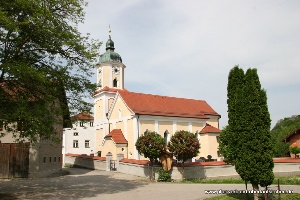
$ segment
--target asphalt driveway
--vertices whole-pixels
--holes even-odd
[[[162,199],[178,199],[182,200],[187,199],[203,199],[210,196],[214,196],[217,194],[206,194],[205,190],[243,190],[246,186],[235,184],[228,185],[212,184],[191,184],[169,183],[151,183],[146,179],[134,176],[123,174],[116,172],[110,172],[94,170],[70,168],[65,169],[70,175],[49,177],[50,178],[29,179],[0,180],[0,199],[11,200],[32,199],[36,200],[43,199],[59,199],[63,200],[74,199],[87,199],[94,200],[98,199],[102,200],[111,199],[120,199],[124,200],[141,199],[145,200]],[[282,186],[281,190],[293,190],[293,192],[300,193],[300,186]],[[274,185],[271,189],[277,189]]]

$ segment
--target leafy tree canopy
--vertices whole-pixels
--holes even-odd
[[[227,125],[222,131],[220,134],[219,145],[219,150],[224,157],[225,158],[224,161],[231,164],[234,164],[234,161],[236,157],[236,153],[234,153],[235,149],[233,146],[235,143],[231,141],[234,136],[229,135],[234,133],[231,131],[229,131],[229,127]]]
[[[199,141],[196,136],[196,135],[190,132],[181,130],[182,131],[178,131],[172,136],[168,145],[169,149],[178,160],[181,161],[185,162],[185,161],[194,157],[198,155],[200,146]]]
[[[296,158],[296,154],[299,154],[300,152],[300,148],[296,146],[293,146],[289,148],[291,153],[294,154],[295,154],[295,158]]]
[[[271,131],[271,137],[274,144],[274,150],[273,150],[275,158],[276,157],[285,156],[288,154],[289,150],[289,144],[285,142],[282,142],[283,137],[284,138],[291,133],[291,132],[299,127],[300,127],[300,115],[292,115],[294,116],[283,118],[285,119],[280,119],[276,124]]]
[[[166,152],[164,138],[160,135],[154,132],[148,131],[146,131],[143,135],[138,138],[135,145],[137,150],[138,150],[139,154],[144,155],[144,157],[149,158],[152,163],[158,158]]]
[[[78,24],[83,22],[84,16],[83,8],[86,4],[84,0],[1,0],[0,5],[0,111],[0,120],[5,121],[6,125],[18,121],[22,126],[19,133],[16,125],[10,126],[5,130],[14,133],[15,137],[26,138],[32,141],[36,141],[40,137],[49,139],[54,137],[53,132],[54,130],[53,123],[61,123],[61,115],[68,115],[68,106],[73,111],[89,110],[90,104],[85,103],[84,98],[90,97],[96,86],[90,82],[89,78],[92,74],[93,65],[100,45],[98,41],[91,40],[88,36],[82,36],[78,30]],[[60,106],[56,106],[59,102]]]

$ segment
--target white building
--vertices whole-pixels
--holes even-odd
[[[94,117],[90,115],[90,114],[86,112],[83,112],[71,117],[72,121],[72,128],[70,128],[64,129],[63,134],[63,146],[62,153],[64,157],[66,153],[76,154],[97,155],[95,144],[95,140],[96,138],[95,136]]]

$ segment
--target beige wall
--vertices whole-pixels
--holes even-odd
[[[184,130],[185,131],[189,131],[189,123],[187,122],[177,122],[177,131]]]
[[[217,159],[221,157],[218,157],[217,153],[219,145],[219,144],[217,141],[216,137],[220,135],[217,133],[206,133],[204,134],[200,134],[200,141],[201,147],[199,157],[203,157],[207,158],[208,155],[211,155],[212,157],[212,159]]]
[[[198,131],[198,132],[202,132],[200,131],[204,128],[203,123],[198,123],[192,122],[192,132],[195,133]]]
[[[108,101],[108,109],[107,109],[108,111],[111,107],[114,100],[114,98],[109,98]]]
[[[109,86],[107,87],[112,87],[111,80],[112,82],[111,78],[111,74],[112,74],[111,70],[111,66],[109,65],[105,65],[107,66],[103,66],[102,70],[103,76],[104,77],[102,81],[103,83],[102,87]]]
[[[127,138],[126,138],[128,142],[128,150],[127,155],[128,153],[127,157],[129,158],[133,158],[134,157],[135,147],[135,142],[137,141],[134,141],[134,119],[129,119],[127,122]],[[129,155],[129,153],[132,153],[132,156]]]
[[[103,101],[104,100],[101,99],[97,100],[97,101],[94,106],[95,109],[94,116],[95,121],[103,117],[103,108],[104,110],[103,105]]]
[[[100,156],[105,157],[106,157],[106,156],[108,152],[112,153],[113,157],[113,159],[116,159],[117,149],[117,148],[114,142],[110,139],[106,139],[103,146],[102,155]]]
[[[96,152],[95,153],[99,152],[97,151],[102,151],[103,147],[102,145],[103,141],[105,134],[104,136],[104,132],[103,128],[101,128],[97,130],[96,131],[95,140],[96,138],[95,146],[95,150]],[[104,157],[103,155],[100,156]]]
[[[207,120],[207,123],[217,128],[219,128],[219,117],[217,116],[208,116],[211,118]]]
[[[170,135],[171,136],[173,132],[173,122],[171,121],[159,121],[158,124],[158,128],[159,126],[158,130],[160,131],[158,131],[161,136],[164,137],[164,134],[167,129]]]
[[[122,129],[120,130],[124,131],[124,121],[119,121],[121,122],[117,122],[115,126],[115,129]],[[124,133],[123,132],[123,134],[124,134]]]
[[[127,145],[123,144],[117,144],[116,150],[116,154],[123,154],[125,159],[126,158],[127,158],[128,149]]]
[[[116,100],[115,104],[112,111],[111,110],[110,120],[116,120],[120,119],[119,116],[120,115],[122,116],[120,117],[129,116],[133,114],[128,108],[123,101],[119,95]]]
[[[102,88],[106,86],[113,88],[113,80],[116,78],[118,82],[117,83],[117,88],[123,89],[124,87],[124,71],[125,65],[121,64],[123,63],[113,62],[115,63],[107,64],[109,63],[102,64],[102,68],[101,66],[97,66],[100,67],[102,69],[102,73],[100,74],[98,73],[97,81],[99,82],[100,78],[101,80],[101,84]],[[113,73],[113,69],[112,66],[118,66],[120,70],[121,71],[117,74]]]
[[[143,133],[147,130],[151,131],[155,131],[155,120],[140,120],[140,134],[145,134]]]

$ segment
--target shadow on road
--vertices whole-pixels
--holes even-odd
[[[88,173],[94,171],[94,169],[89,169],[75,166],[74,168],[63,168],[64,171],[68,171],[68,175],[83,175]]]
[[[24,179],[5,181],[0,182],[1,187],[0,194],[0,200],[23,199],[61,199],[65,200],[70,199],[78,199],[82,198],[95,197],[101,194],[111,194],[135,189],[136,188],[147,184],[139,182],[112,178],[109,174],[104,174],[107,172],[101,172],[104,173],[99,175],[93,174],[84,174],[76,176],[68,176],[47,178],[37,179]],[[80,169],[75,171],[78,173],[83,172],[86,169]],[[72,175],[72,170],[70,172]]]

